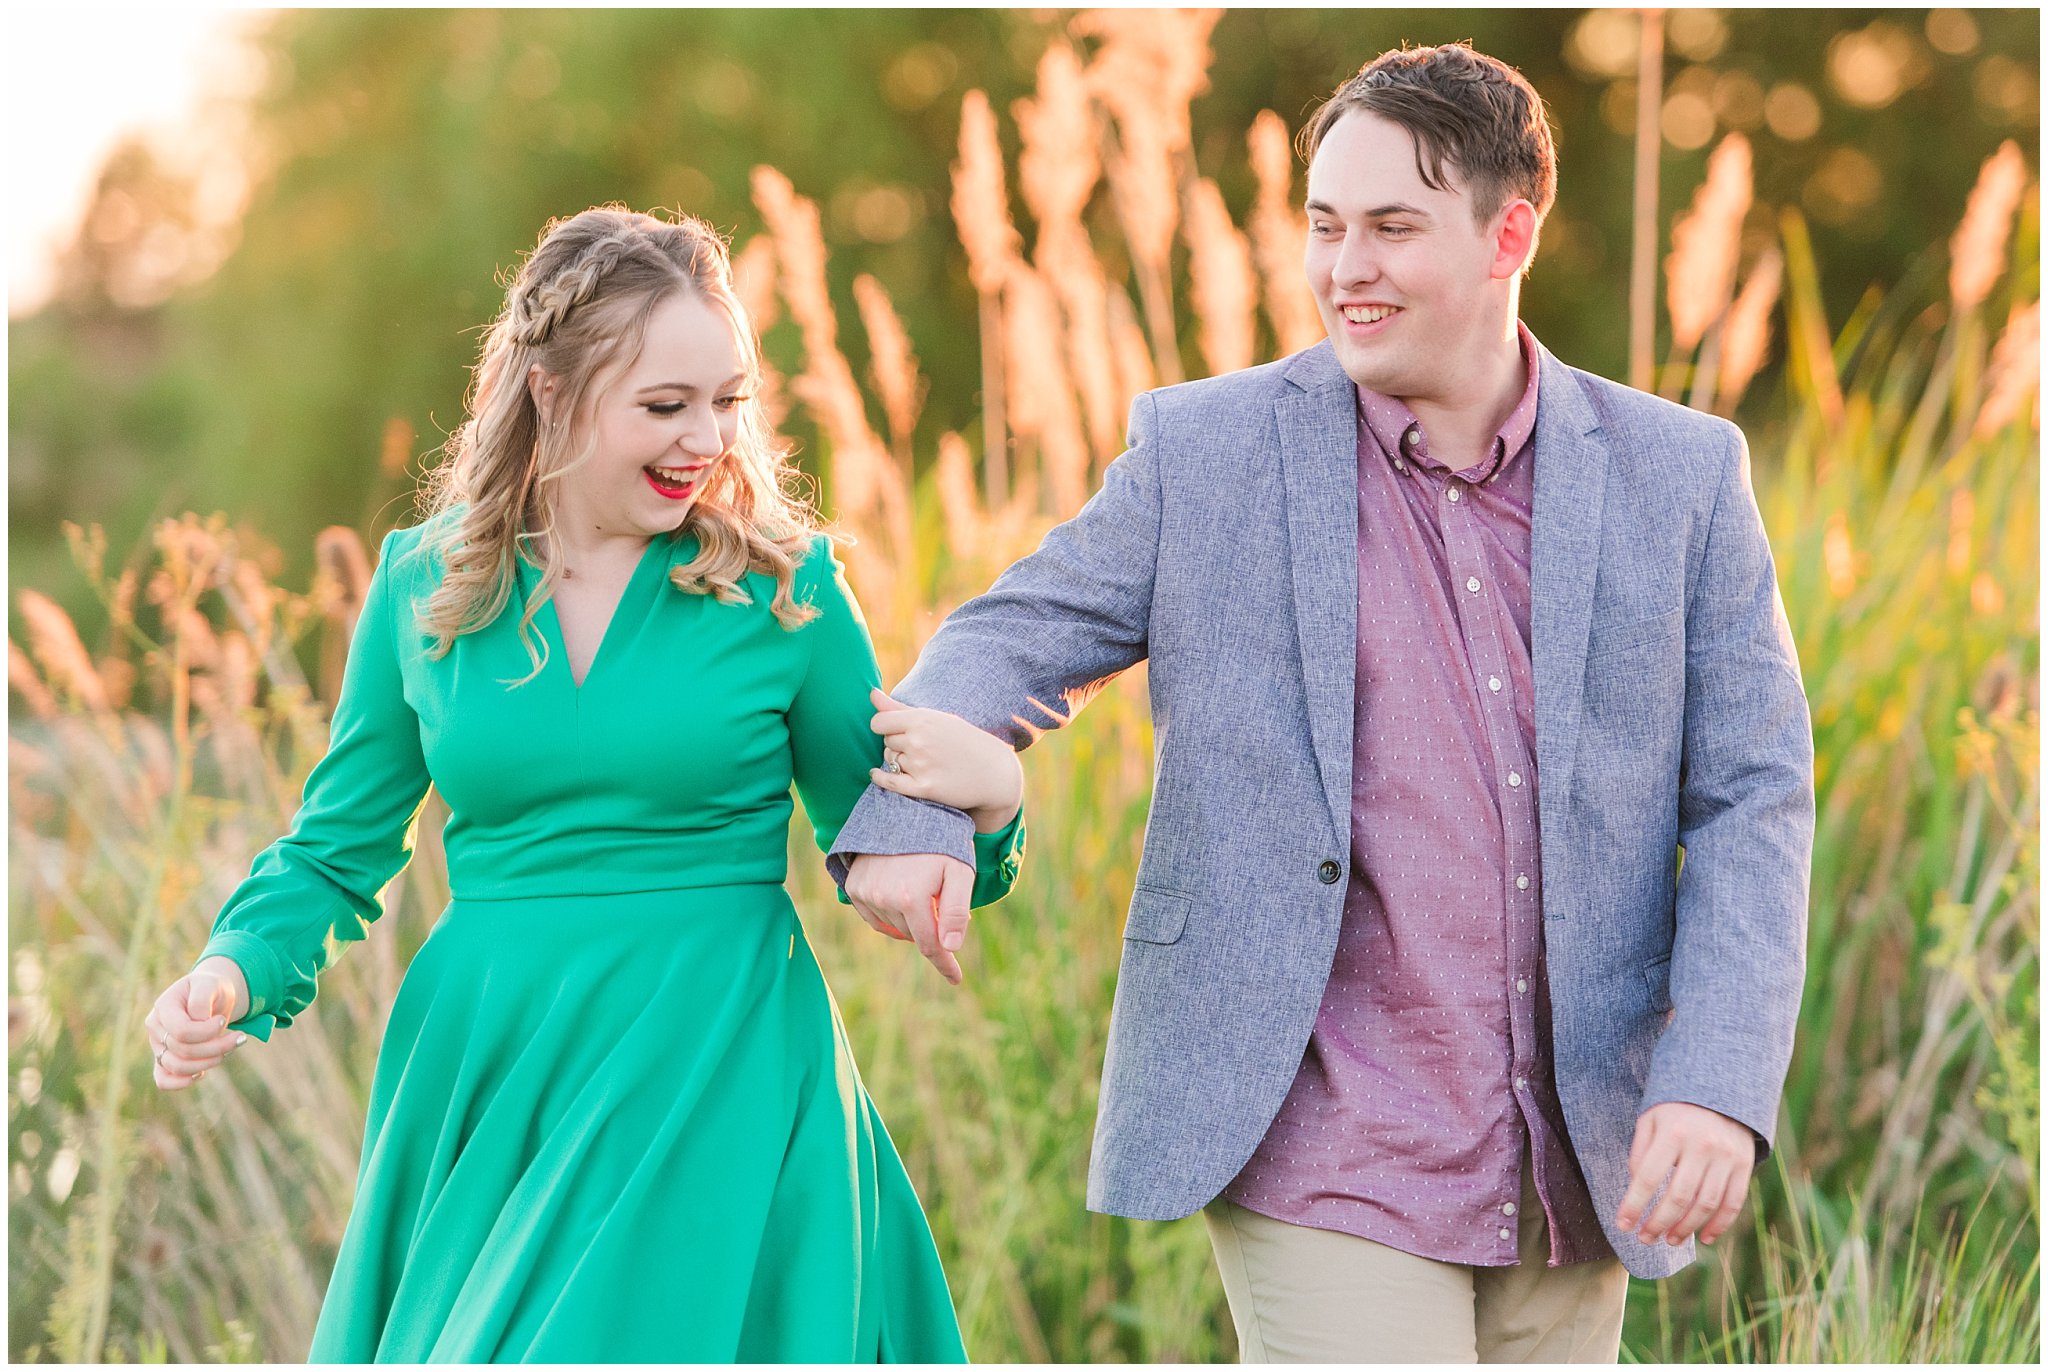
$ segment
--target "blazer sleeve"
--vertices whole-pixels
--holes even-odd
[[[828,538],[820,536],[799,572],[798,595],[816,606],[821,614],[800,630],[810,642],[807,669],[788,712],[794,781],[820,850],[828,852],[865,789],[870,770],[882,763],[883,742],[870,726],[875,712],[869,693],[880,686],[879,668],[864,620]],[[975,834],[963,811],[934,806],[960,818],[970,832],[965,859],[976,871],[970,902],[975,908],[1000,900],[1016,882],[1024,847],[1023,812],[995,834]]]
[[[1676,892],[1676,931],[1669,973],[1674,1016],[1657,1041],[1641,1109],[1673,1100],[1702,1105],[1743,1123],[1756,1135],[1759,1162],[1769,1153],[1804,981],[1806,928],[1815,815],[1812,727],[1794,646],[1753,490],[1746,444],[1733,428],[1696,581],[1690,593],[1685,625],[1686,695],[1681,755],[1678,835],[1684,854]]]
[[[398,624],[411,622],[411,607],[396,603],[394,559],[417,538],[417,531],[397,531],[386,537],[350,645],[341,692],[333,713],[328,751],[310,773],[290,832],[263,850],[218,914],[201,958],[224,955],[236,963],[249,983],[251,1006],[234,1027],[266,1040],[274,1027],[288,1026],[314,999],[318,976],[345,944],[364,938],[369,924],[382,914],[380,892],[411,858],[417,819],[430,785],[417,716],[405,697],[397,648]]]
[[[1102,487],[1081,511],[1049,532],[1037,550],[1008,568],[987,592],[955,609],[927,643],[913,669],[891,695],[907,704],[950,711],[1024,749],[1041,734],[1064,725],[1114,676],[1146,657],[1162,513],[1154,397],[1148,393],[1135,399],[1129,417],[1127,450],[1107,468]],[[843,887],[850,858],[862,854],[941,853],[969,861],[972,825],[963,813],[869,786],[829,850],[828,868]]]

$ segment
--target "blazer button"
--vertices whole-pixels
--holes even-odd
[[[1318,880],[1324,884],[1335,884],[1342,875],[1342,868],[1338,862],[1331,860],[1324,860],[1317,870]]]

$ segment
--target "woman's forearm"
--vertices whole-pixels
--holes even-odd
[[[1021,800],[1004,805],[971,809],[967,812],[975,827],[977,833],[987,834],[1000,832],[1014,821],[1021,808]]]

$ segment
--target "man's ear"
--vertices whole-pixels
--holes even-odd
[[[1503,209],[1495,236],[1495,256],[1491,264],[1490,274],[1493,279],[1508,280],[1517,277],[1525,271],[1535,252],[1538,235],[1538,224],[1533,206],[1525,199],[1517,198]]]
[[[529,368],[526,378],[526,383],[537,412],[544,423],[551,422],[556,380],[537,364]]]

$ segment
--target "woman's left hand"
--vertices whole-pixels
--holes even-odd
[[[877,688],[870,696],[878,711],[870,725],[885,741],[885,768],[870,770],[875,785],[912,798],[936,802],[968,812],[979,832],[997,832],[1012,821],[1022,804],[1023,776],[1017,753],[1001,739],[946,711],[904,706]]]

